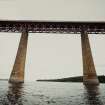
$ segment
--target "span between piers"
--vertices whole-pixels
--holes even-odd
[[[22,33],[18,49],[16,57],[11,74],[9,80],[10,83],[23,83],[24,81],[24,75],[25,67],[26,57],[27,49],[28,39],[29,33],[49,33],[72,34],[81,34],[81,46],[82,50],[83,66],[83,84],[86,85],[99,85],[99,82],[96,71],[93,58],[89,40],[88,34],[105,34],[105,22],[87,22],[71,21],[62,21],[64,22],[56,21],[34,21],[14,20],[9,21],[7,20],[1,20],[0,23],[0,32],[18,33]]]

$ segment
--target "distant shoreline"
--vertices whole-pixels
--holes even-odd
[[[76,77],[71,77],[58,79],[41,79],[35,81],[46,82],[83,82],[83,76],[74,76]],[[101,76],[98,76],[99,81],[101,82],[99,83],[105,83],[105,76],[103,75],[99,75]]]
[[[8,81],[8,79],[0,79],[0,81]]]

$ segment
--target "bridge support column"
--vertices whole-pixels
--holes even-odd
[[[25,66],[26,56],[27,48],[28,36],[28,32],[24,31],[23,30],[21,37],[18,49],[15,61],[12,72],[11,73],[10,77],[9,82],[14,83],[23,83],[24,81],[24,72]]]
[[[99,81],[97,76],[94,63],[91,50],[88,36],[87,32],[83,31],[81,33],[81,37],[82,51],[83,65],[83,83],[86,85],[99,85]]]

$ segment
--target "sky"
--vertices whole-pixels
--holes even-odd
[[[29,34],[28,47],[27,51],[27,55],[25,71],[25,80],[34,81],[37,79],[58,78],[82,75],[83,70],[82,63],[82,59],[81,44],[80,35],[70,34],[48,34],[44,33],[42,34],[36,33],[32,33],[34,34]],[[0,0],[0,19],[7,20],[41,20],[60,21],[105,21],[105,0]],[[8,79],[12,70],[20,38],[21,34],[19,33],[0,33],[0,78],[6,78]],[[93,56],[95,65],[96,66],[97,74],[104,75],[105,75],[105,50],[104,46],[105,42],[105,35],[96,35],[92,34],[94,35],[89,35],[90,42]]]

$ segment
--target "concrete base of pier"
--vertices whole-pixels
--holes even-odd
[[[87,76],[84,76],[83,79],[83,84],[89,86],[95,85],[99,85],[99,81],[98,78],[94,77],[96,78],[91,77],[93,78],[87,78]]]

